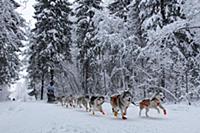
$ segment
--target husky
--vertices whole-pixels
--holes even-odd
[[[113,112],[115,117],[119,116],[118,115],[119,110],[121,111],[122,119],[127,119],[126,114],[127,114],[127,110],[129,106],[132,101],[132,97],[133,97],[131,93],[128,91],[124,91],[124,92],[118,95],[112,96],[110,100],[110,101],[112,108],[112,112]]]
[[[154,96],[150,99],[146,99],[142,100],[139,104],[140,109],[139,114],[140,117],[141,115],[141,113],[143,109],[146,109],[145,115],[147,116],[145,117],[149,117],[148,113],[151,108],[152,108],[156,109],[159,114],[160,112],[159,108],[161,108],[163,110],[164,114],[165,115],[166,115],[166,111],[164,107],[161,105],[161,101],[163,101],[165,97],[163,93],[161,92],[156,92]]]
[[[76,98],[71,95],[67,96],[64,98],[64,104],[67,108],[70,107],[75,107],[76,99]]]
[[[60,97],[56,97],[56,99],[57,103],[61,103],[62,106],[64,106],[64,104],[65,96],[58,96]]]
[[[87,94],[87,96],[84,96],[78,97],[76,103],[77,101],[77,106],[81,108],[83,107],[81,106],[85,107],[86,111],[89,111],[89,104],[90,98]]]
[[[95,111],[100,111],[104,116],[105,114],[105,113],[102,108],[103,103],[105,102],[105,98],[102,96],[92,96],[90,99],[89,106],[90,104],[90,111],[92,111],[92,114],[95,115]]]

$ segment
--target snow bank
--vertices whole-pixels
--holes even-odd
[[[0,103],[0,132],[3,133],[135,133],[180,133],[198,133],[200,130],[199,123],[200,116],[199,114],[200,110],[200,106],[188,106],[183,104],[177,105],[163,105],[166,107],[168,114],[167,116],[163,116],[163,114],[157,114],[156,110],[151,110],[149,114],[152,117],[148,118],[142,117],[138,117],[138,108],[134,106],[130,107],[127,114],[128,118],[127,120],[115,119],[112,114],[110,105],[107,103],[103,106],[106,113],[105,117],[98,112],[94,117],[92,114],[80,109],[75,109],[71,108],[67,109],[60,106],[61,105],[48,104],[41,102],[6,102],[4,103]]]

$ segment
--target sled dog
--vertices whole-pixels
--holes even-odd
[[[139,104],[140,111],[139,112],[139,116],[141,116],[141,113],[144,108],[146,111],[145,113],[146,117],[149,117],[148,113],[150,109],[154,108],[155,109],[159,112],[157,113],[160,113],[159,107],[160,108],[163,110],[164,114],[165,115],[166,115],[166,111],[164,107],[161,105],[161,100],[162,102],[164,98],[165,98],[163,93],[161,92],[156,92],[156,94],[150,99],[146,99],[142,100]]]
[[[90,106],[90,110],[91,110],[93,115],[95,115],[95,111],[99,111],[104,115],[105,114],[102,108],[102,104],[104,103],[105,99],[103,96],[91,96],[89,104]]]
[[[67,108],[70,107],[75,107],[76,99],[76,98],[71,95],[70,96],[66,96],[64,100],[64,106],[65,104]]]
[[[111,106],[112,106],[112,110],[114,114],[115,117],[119,116],[118,115],[119,110],[121,111],[122,119],[127,119],[126,114],[127,114],[127,110],[129,106],[132,101],[132,94],[128,91],[124,91],[124,92],[118,95],[112,96],[110,100]]]
[[[61,103],[62,106],[64,106],[64,104],[65,96],[58,96],[60,97],[56,97],[56,99],[57,103]]]
[[[88,95],[86,96],[82,96],[77,98],[77,106],[81,108],[82,108],[82,106],[87,110],[85,111],[89,111],[89,103],[90,99]]]

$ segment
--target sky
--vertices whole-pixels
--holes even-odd
[[[35,23],[35,20],[33,19],[34,11],[33,5],[35,4],[35,0],[16,0],[16,2],[17,2],[21,5],[17,10],[22,16],[26,21],[31,28],[33,28]]]
[[[14,0],[17,2],[22,6],[17,9],[17,10],[23,17],[27,22],[30,27],[33,28],[35,23],[35,20],[33,19],[34,11],[33,5],[37,2],[34,0]],[[102,1],[106,4],[110,2],[111,1],[113,0],[104,0]],[[68,1],[72,2],[75,0],[70,0]]]
[[[33,19],[34,11],[33,5],[37,2],[34,0],[14,0],[17,2],[21,5],[17,10],[23,17],[31,28],[33,28],[35,23],[35,20]],[[75,0],[70,0],[68,1],[72,2]]]

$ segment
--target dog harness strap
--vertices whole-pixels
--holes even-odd
[[[118,95],[119,99],[118,97],[119,101],[118,99],[118,104],[120,108],[124,106],[125,106],[123,102],[121,100],[123,99],[119,96]]]

